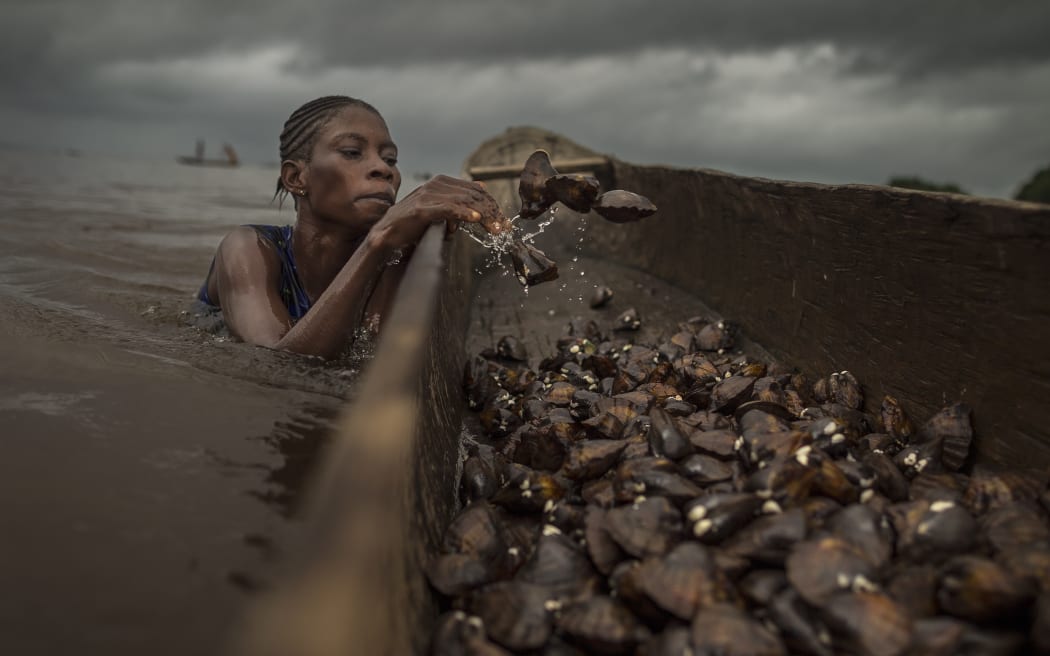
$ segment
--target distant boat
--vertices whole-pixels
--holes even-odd
[[[195,156],[179,156],[176,158],[179,163],[189,165],[204,166],[235,167],[239,165],[239,159],[235,151],[231,145],[227,143],[223,144],[222,149],[226,159],[208,159],[204,157],[204,153],[205,145],[203,140],[198,139],[196,143]]]

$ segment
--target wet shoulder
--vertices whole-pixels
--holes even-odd
[[[280,252],[281,246],[265,231],[258,230],[255,226],[241,225],[230,231],[220,244],[218,262],[230,273],[241,271],[254,271],[265,270],[272,275],[279,272],[281,261]]]

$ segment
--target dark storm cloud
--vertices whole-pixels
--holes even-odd
[[[740,173],[834,182],[882,182],[891,173],[923,173],[989,193],[1007,194],[1021,177],[1050,158],[1050,140],[1040,128],[1050,105],[1050,40],[1044,36],[1050,8],[1044,0],[1016,0],[995,5],[979,0],[927,0],[921,3],[855,0],[620,1],[470,0],[381,2],[135,1],[36,1],[9,6],[0,25],[1,140],[38,139],[82,145],[124,144],[123,150],[161,153],[184,144],[205,127],[237,142],[248,159],[271,160],[280,123],[294,107],[313,96],[336,92],[362,96],[380,106],[402,144],[407,167],[450,171],[474,144],[511,124],[532,123],[560,131],[583,143],[634,161],[717,167]]]

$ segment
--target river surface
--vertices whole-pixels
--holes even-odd
[[[245,223],[291,223],[294,211],[271,202],[277,170],[200,168],[168,163],[0,150],[0,490],[0,654],[204,654],[217,652],[252,592],[266,585],[296,529],[295,506],[302,479],[367,357],[349,356],[333,364],[248,346],[222,336],[186,312],[220,239],[233,226]]]

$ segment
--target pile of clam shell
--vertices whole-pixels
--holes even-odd
[[[815,381],[735,352],[733,325],[693,319],[659,345],[635,344],[619,320],[607,338],[594,322],[571,326],[553,354],[531,369],[522,344],[509,336],[468,363],[464,391],[485,439],[470,447],[460,485],[462,506],[425,574],[447,604],[432,638],[431,654],[532,654],[751,655],[807,654],[916,655],[1050,653],[1050,500],[1045,473],[974,470],[971,453],[973,431],[969,407],[955,402],[918,425],[887,395],[877,413],[864,411],[862,385],[846,370]]]

